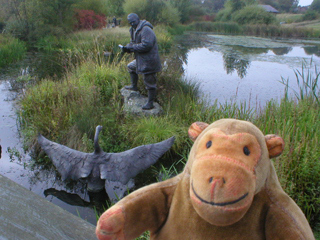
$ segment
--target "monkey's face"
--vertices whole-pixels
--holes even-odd
[[[261,155],[261,149],[256,137],[248,133],[239,133],[228,135],[215,127],[205,133],[198,141],[194,157],[190,175],[190,195],[192,204],[198,214],[205,220],[213,225],[222,226],[230,225],[238,221],[245,215],[251,204],[255,193],[256,185],[256,181],[255,168]]]

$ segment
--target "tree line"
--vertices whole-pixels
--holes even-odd
[[[124,18],[129,12],[136,12],[141,18],[149,20],[151,23],[156,24],[160,23],[172,26],[179,23],[186,23],[198,20],[213,20],[216,14],[227,9],[229,13],[235,12],[249,5],[262,4],[267,4],[272,6],[283,12],[289,12],[296,8],[298,4],[299,0],[0,0],[0,32],[6,31],[23,40],[30,42],[34,42],[43,37],[49,35],[60,36],[66,33],[83,28],[102,28],[111,17]],[[315,0],[314,3],[320,3],[320,0]]]

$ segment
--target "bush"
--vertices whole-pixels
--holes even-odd
[[[205,15],[205,10],[202,6],[196,5],[192,5],[190,8],[190,14],[189,19],[192,21],[200,21],[203,15]]]
[[[104,15],[100,15],[96,14],[93,10],[76,10],[75,17],[77,22],[75,26],[76,31],[77,30],[86,29],[97,29],[102,28],[106,26],[106,18]]]
[[[238,11],[232,16],[232,20],[242,25],[247,24],[269,24],[277,22],[275,16],[270,13],[266,12],[263,8],[257,6],[251,5],[249,5]]]
[[[16,20],[9,20],[6,25],[6,31],[16,38],[23,40],[28,40],[29,36],[27,29],[27,23],[25,22],[20,21]]]
[[[137,14],[140,18],[141,19],[145,19],[152,23],[153,24],[160,23],[159,21],[159,17],[162,11],[165,6],[165,2],[161,0],[126,0],[123,5],[124,11],[126,15],[133,12]]]
[[[302,19],[303,21],[314,20],[320,17],[319,13],[318,12],[313,10],[311,10],[307,11],[303,16]]]
[[[227,8],[220,10],[216,16],[215,20],[217,21],[224,22],[230,21],[233,13],[231,9]]]
[[[26,44],[23,42],[9,35],[5,35],[1,34],[0,37],[0,68],[6,66],[19,60],[23,58],[26,53]]]
[[[161,11],[158,18],[158,21],[161,23],[171,26],[177,25],[180,21],[180,18],[178,9],[172,5],[172,3],[168,1],[169,2],[165,2],[165,6],[164,7]]]
[[[125,14],[126,15],[127,15],[131,13],[136,13],[141,18],[146,18],[146,13],[148,2],[147,0],[125,0],[124,5],[123,3],[123,7]],[[149,19],[148,19],[149,21],[151,20]]]

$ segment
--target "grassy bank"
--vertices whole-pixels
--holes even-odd
[[[320,38],[320,33],[319,29],[314,28],[302,27],[299,28],[295,26],[287,25],[274,25],[270,24],[270,25],[261,24],[253,25],[255,24],[247,25],[240,25],[234,22],[195,22],[189,25],[189,30],[212,32],[225,34],[246,35],[258,36],[267,37],[281,37],[288,38],[292,37],[299,38]]]
[[[21,59],[25,56],[27,50],[26,47],[25,43],[9,35],[1,34],[0,35],[0,68],[4,67]]]
[[[314,229],[320,221],[320,173],[320,154],[319,150],[320,130],[320,113],[318,80],[319,74],[312,76],[306,72],[305,67],[297,72],[297,78],[289,81],[299,81],[302,90],[292,99],[285,96],[280,104],[270,101],[264,110],[258,111],[246,108],[245,104],[239,105],[226,103],[222,105],[216,103],[208,107],[206,101],[198,98],[198,86],[190,83],[182,78],[176,65],[170,64],[159,75],[157,102],[161,104],[165,113],[159,117],[135,117],[123,115],[119,90],[125,85],[129,83],[129,77],[125,66],[133,56],[120,54],[115,47],[114,56],[114,61],[99,61],[99,54],[93,54],[81,50],[88,44],[97,48],[96,53],[100,52],[105,46],[116,46],[120,43],[125,43],[121,36],[113,38],[109,38],[112,43],[103,41],[103,46],[93,44],[96,40],[91,40],[76,41],[74,48],[70,48],[70,56],[78,57],[75,65],[67,70],[65,76],[58,80],[46,79],[27,89],[21,101],[20,120],[27,146],[32,146],[36,141],[36,137],[39,132],[52,140],[81,151],[90,152],[94,149],[92,142],[95,126],[103,125],[100,141],[101,148],[107,152],[120,152],[139,145],[154,143],[173,136],[177,138],[173,148],[165,157],[167,168],[165,172],[179,159],[186,161],[192,143],[187,136],[189,125],[196,121],[203,121],[209,123],[222,118],[234,118],[248,120],[254,123],[266,134],[274,133],[283,137],[286,143],[284,152],[275,162],[279,178],[283,187],[298,204],[304,212]],[[85,38],[85,32],[75,39]],[[143,83],[139,80],[139,88],[143,89]],[[110,47],[109,52],[114,48]],[[160,168],[158,172],[164,170]]]
[[[124,27],[122,28],[103,29],[88,31],[82,31],[73,33],[60,38],[49,36],[40,39],[35,46],[35,49],[41,53],[42,57],[38,67],[37,66],[39,78],[45,78],[49,77],[58,80],[65,76],[69,70],[81,64],[86,61],[91,61],[99,64],[104,63],[108,58],[108,61],[112,61],[116,58],[115,62],[122,58],[121,50],[118,45],[120,44],[125,45],[130,41],[129,32],[129,28]],[[154,30],[156,31],[160,52],[165,52],[169,51],[173,41],[172,37],[164,26],[157,26]]]

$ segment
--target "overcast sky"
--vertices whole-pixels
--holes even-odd
[[[297,5],[303,6],[307,6],[311,4],[313,0],[299,0],[299,4]]]

